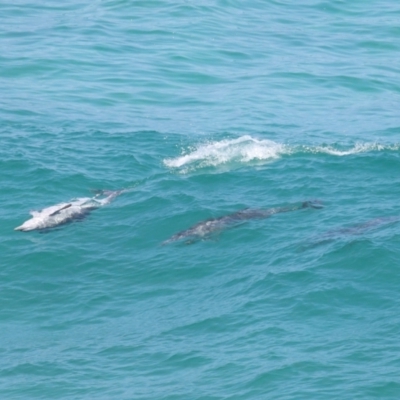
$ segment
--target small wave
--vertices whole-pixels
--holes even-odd
[[[304,145],[288,145],[275,142],[267,139],[261,140],[254,138],[249,135],[245,135],[235,139],[227,139],[200,144],[197,147],[191,148],[186,153],[178,157],[165,159],[164,163],[168,168],[179,169],[183,174],[195,170],[209,167],[234,166],[240,164],[256,163],[259,164],[274,161],[285,155],[302,154],[300,153],[313,154],[325,154],[342,157],[362,153],[377,151],[398,151],[400,148],[400,144],[389,145],[385,145],[377,143],[357,143],[350,146],[336,145],[318,145],[314,146]]]

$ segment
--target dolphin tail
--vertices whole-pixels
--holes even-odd
[[[117,190],[115,191],[104,189],[91,189],[90,191],[95,194],[95,197],[106,196],[108,196],[114,194],[118,195],[119,194],[125,191],[124,190],[124,189]]]
[[[102,206],[110,203],[118,196],[126,191],[125,189],[115,190],[116,191],[108,190],[98,189],[95,189],[91,190],[95,195],[93,199],[95,202]],[[106,196],[105,198],[101,199],[98,198],[102,196]]]
[[[105,190],[103,191],[103,195],[107,196],[107,197],[101,200],[96,200],[99,201],[102,205],[106,205],[111,203],[116,197],[125,192],[124,188],[120,190],[113,191]]]
[[[310,200],[303,202],[301,208],[310,208],[319,209],[323,208],[321,201],[317,200]]]
[[[178,241],[181,238],[176,234],[165,240],[161,243],[162,246],[170,244],[170,243]]]

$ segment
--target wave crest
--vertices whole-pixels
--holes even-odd
[[[362,143],[360,142],[350,147],[335,145],[306,146],[300,146],[297,152],[314,153],[314,154],[319,153],[342,157],[360,153],[364,153],[376,151],[382,151],[387,150],[392,151],[396,151],[400,149],[400,145],[385,145],[377,143]]]

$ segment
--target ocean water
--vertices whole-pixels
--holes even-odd
[[[18,1],[0,3],[0,219],[0,398],[5,399],[144,399],[176,400],[199,399],[398,399],[400,395],[400,113],[400,5],[392,0],[371,1],[310,0],[291,2],[284,0],[150,0]],[[92,212],[86,219],[43,232],[18,232],[13,229],[31,217],[28,212],[79,197],[93,196],[91,189],[128,189],[110,204]],[[294,205],[313,198],[323,202],[323,209],[306,209],[248,221],[197,240],[184,240],[162,245],[169,237],[205,219],[221,217],[245,208],[264,209]]]

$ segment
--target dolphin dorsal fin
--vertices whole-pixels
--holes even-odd
[[[60,208],[50,214],[49,215],[49,216],[53,216],[57,214],[63,210],[64,210],[72,206],[72,205],[73,204],[69,203]]]
[[[38,210],[32,210],[28,213],[33,217],[37,217],[41,214],[41,210],[37,211]]]

